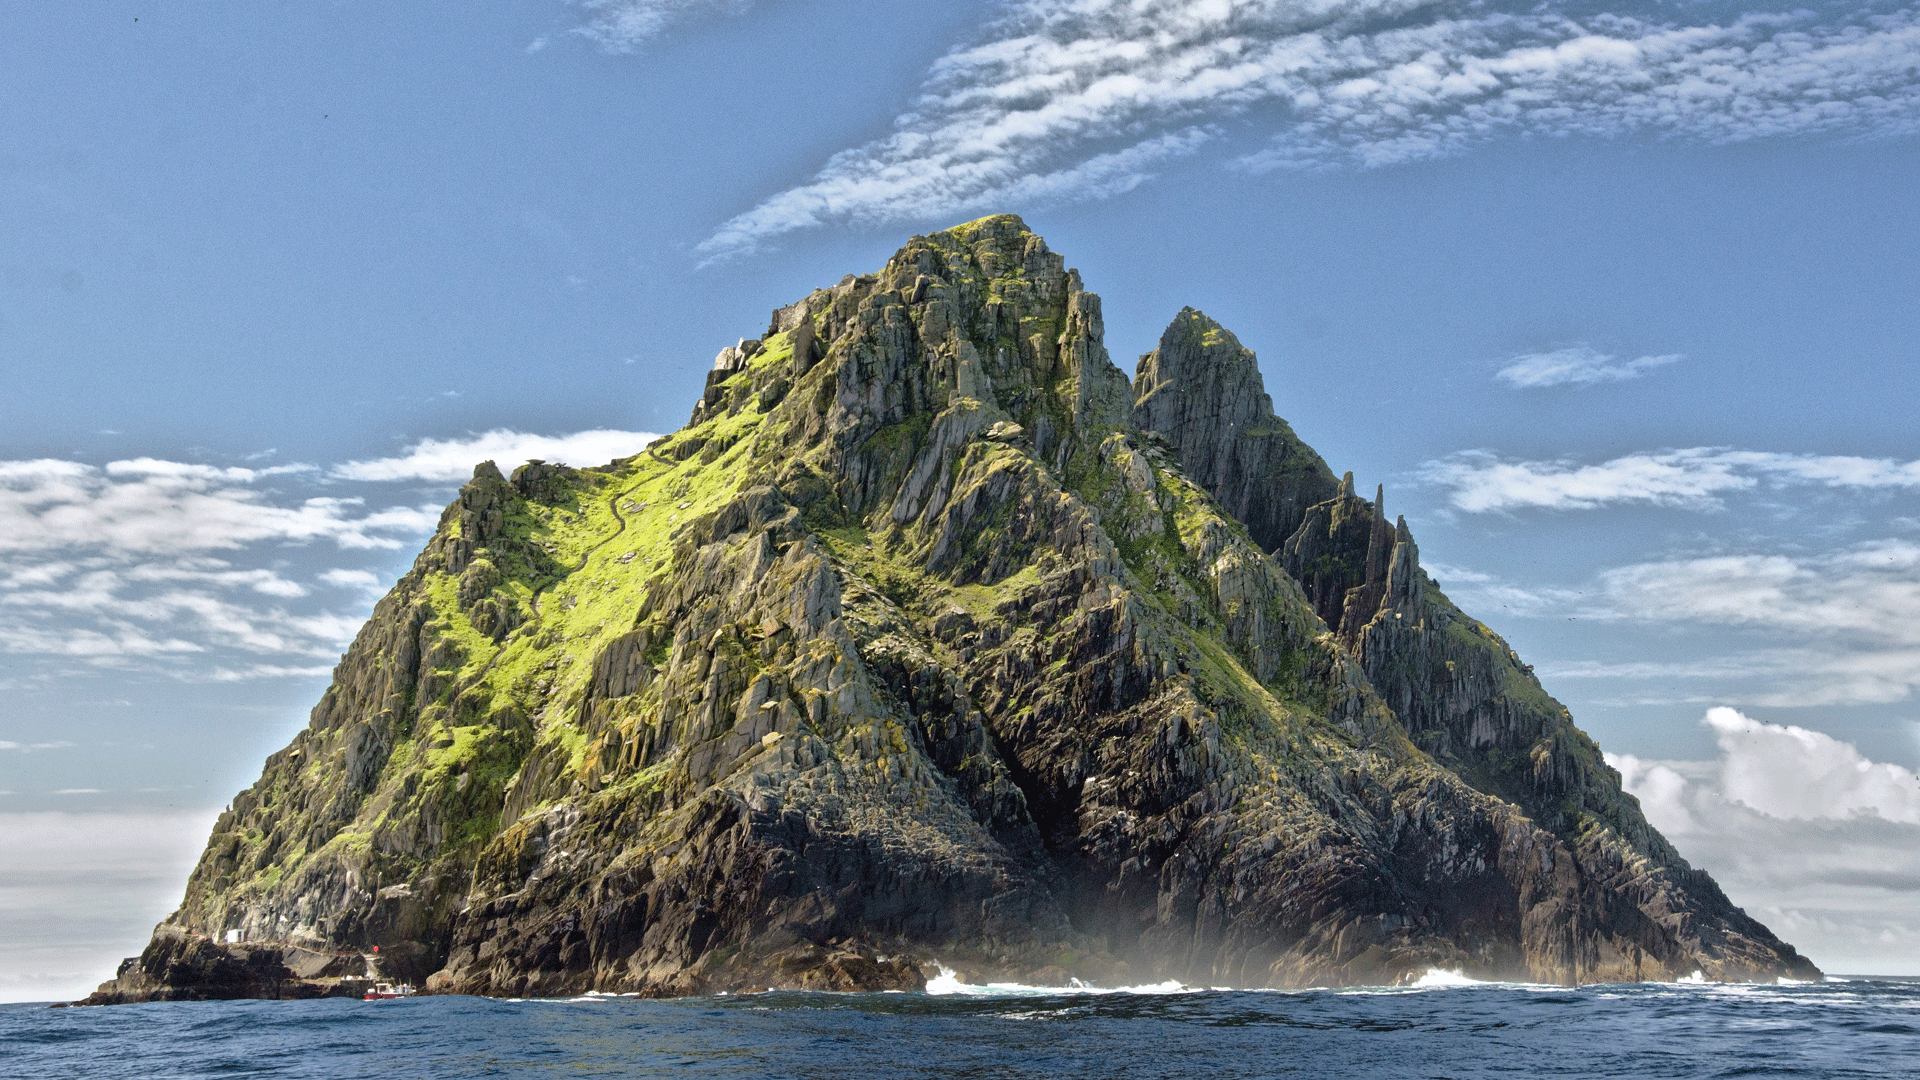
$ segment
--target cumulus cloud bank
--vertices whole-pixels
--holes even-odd
[[[1673,363],[1684,358],[1678,354],[1648,356],[1622,361],[1613,356],[1601,354],[1586,345],[1517,357],[1497,372],[1495,377],[1517,388],[1537,388],[1568,384],[1581,385],[1637,378],[1654,368]]]
[[[1920,16],[1910,9],[1747,14],[1724,24],[1666,24],[1613,15],[1574,17],[1539,5],[1503,12],[1478,3],[1399,0],[1012,0],[978,43],[954,50],[933,65],[912,108],[898,117],[894,134],[833,155],[810,182],[774,195],[721,225],[702,247],[711,258],[748,250],[787,232],[841,222],[878,223],[942,218],[970,210],[1110,195],[1139,185],[1166,162],[1223,136],[1222,120],[1247,115],[1270,135],[1266,147],[1237,159],[1243,169],[1370,167],[1451,154],[1502,134],[1613,137],[1639,132],[1712,143],[1808,134],[1867,136],[1911,133],[1920,127]]]
[[[1762,723],[1728,707],[1709,708],[1702,721],[1715,735],[1719,755],[1711,761],[1655,761],[1624,754],[1606,756],[1652,821],[1692,863],[1712,871],[1732,897],[1830,970],[1910,974],[1920,962],[1920,919],[1911,898],[1920,893],[1920,777],[1900,766],[1872,761],[1850,744],[1809,728]]]
[[[1773,817],[1784,819],[1848,819],[1862,814],[1894,822],[1920,826],[1920,776],[1897,765],[1870,761],[1851,744],[1811,729],[1762,723],[1726,706],[1708,709],[1703,722],[1714,731],[1722,754],[1719,782],[1722,796]]]
[[[1471,513],[1512,511],[1526,508],[1581,510],[1621,504],[1645,504],[1709,509],[1721,506],[1720,495],[1767,486],[1811,485],[1855,489],[1920,489],[1920,463],[1846,456],[1801,455],[1702,447],[1633,453],[1594,465],[1565,460],[1545,461],[1507,460],[1485,450],[1467,451],[1421,465],[1416,474],[1424,481],[1451,489],[1448,501],[1457,509]]]

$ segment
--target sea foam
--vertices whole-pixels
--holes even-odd
[[[1094,995],[1117,994],[1174,994],[1202,992],[1205,988],[1189,987],[1175,980],[1125,987],[1097,987],[1073,978],[1067,986],[1037,986],[1015,983],[997,983],[973,984],[962,981],[958,973],[944,965],[937,965],[940,973],[926,982],[926,993],[931,995],[1002,996],[1050,996],[1084,994]]]
[[[1489,985],[1488,983],[1466,976],[1459,970],[1450,971],[1437,968],[1429,968],[1425,974],[1407,985],[1414,988],[1439,988]]]

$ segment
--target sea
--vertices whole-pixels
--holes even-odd
[[[835,1078],[1161,1078],[1920,1077],[1920,980],[1857,978],[1773,985],[1695,983],[1563,986],[1481,983],[1437,970],[1410,987],[1256,992],[1163,985],[1113,989],[967,984],[945,973],[921,993],[777,993],[662,1000],[607,996],[528,1001],[448,996],[365,1001],[163,1003],[99,1008],[0,1005],[0,1078],[423,1078],[514,1077]]]

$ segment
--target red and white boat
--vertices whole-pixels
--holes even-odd
[[[399,984],[378,982],[364,994],[364,1000],[382,1000],[409,997],[417,994],[417,988],[408,984]]]

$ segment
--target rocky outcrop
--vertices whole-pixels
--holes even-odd
[[[1258,987],[1392,982],[1435,966],[1547,981],[1811,973],[1812,967],[1733,907],[1651,830],[1593,747],[1490,630],[1459,613],[1425,577],[1405,523],[1392,526],[1274,418],[1251,355],[1198,312],[1183,311],[1132,386],[1106,357],[1099,300],[1017,218],[995,217],[912,241],[878,274],[850,278],[776,311],[767,333],[723,350],[688,426],[640,454],[596,468],[482,466],[344,658],[311,723],[219,821],[181,907],[157,933],[153,956],[192,942],[193,965],[139,962],[96,999],[320,992],[325,976],[300,976],[301,956],[377,956],[375,971],[450,992],[529,995],[606,991],[679,994],[750,988],[914,989],[937,961],[976,978],[1163,980]],[[269,955],[288,972],[235,981],[229,965]]]
[[[1275,553],[1330,630],[1357,656],[1369,682],[1414,744],[1475,789],[1516,808],[1561,840],[1555,853],[1568,861],[1572,879],[1565,896],[1535,907],[1534,922],[1566,936],[1555,963],[1575,980],[1644,978],[1650,957],[1669,965],[1677,955],[1746,956],[1750,966],[1721,967],[1720,971],[1762,972],[1768,956],[1779,956],[1786,970],[1808,971],[1810,966],[1729,901],[1707,874],[1692,869],[1647,822],[1599,751],[1500,636],[1456,608],[1426,576],[1405,518],[1388,525],[1382,485],[1371,503],[1357,497],[1348,472],[1331,498],[1311,506]],[[1169,414],[1160,433],[1185,450],[1181,462],[1198,471],[1219,453],[1206,437],[1184,428],[1180,414]],[[1260,374],[1241,377],[1240,397],[1263,397]],[[1174,324],[1206,325],[1205,317],[1188,310]],[[1201,410],[1200,431],[1214,434]]]
[[[1264,551],[1274,552],[1300,528],[1307,509],[1335,495],[1334,476],[1323,461],[1275,414],[1253,351],[1244,348],[1233,334],[1197,310],[1185,307],[1167,328],[1155,350],[1141,357],[1136,367],[1134,415],[1139,428],[1164,434],[1175,444],[1185,474],[1216,497],[1225,512],[1242,523]]]
[[[104,984],[85,1004],[121,1004],[148,1001],[186,1001],[246,999],[296,999],[363,995],[374,981],[364,976],[368,960],[356,953],[320,953],[286,944],[259,948],[243,944],[219,944],[205,937],[163,925],[140,956],[123,961],[114,980]]]

